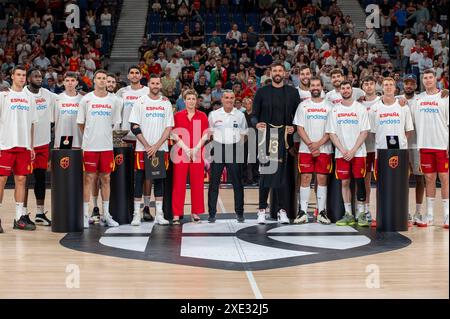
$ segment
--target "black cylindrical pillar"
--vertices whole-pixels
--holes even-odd
[[[81,150],[68,150],[52,150],[51,155],[51,169],[52,173],[51,194],[51,207],[52,231],[65,233],[70,232],[83,232],[83,179],[82,154]]]
[[[377,159],[377,218],[377,231],[404,231],[408,230],[408,211],[409,189],[409,178],[408,174],[409,164],[409,159],[408,150],[391,149],[383,150],[379,149]]]
[[[335,161],[333,158],[333,171],[329,174],[327,192],[327,214],[331,222],[334,223],[339,220],[343,217],[345,213],[345,209],[343,200],[342,195],[342,185],[341,181],[336,178],[335,170],[336,168]],[[354,216],[356,213],[356,188],[355,181],[352,179],[350,184],[351,192],[352,212]]]
[[[124,147],[114,147],[114,156],[115,166],[114,170],[111,174],[111,183],[110,206],[110,213],[114,220],[121,224],[129,224],[132,218],[134,207],[133,203],[134,201],[134,182],[133,151],[131,146],[126,146]]]

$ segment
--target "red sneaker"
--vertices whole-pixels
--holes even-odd
[[[376,220],[372,220],[370,227],[372,228],[376,228],[377,226]]]

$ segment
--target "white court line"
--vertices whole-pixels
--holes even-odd
[[[225,207],[224,206],[223,202],[220,197],[220,194],[218,197],[218,204],[221,211],[221,213],[225,213],[226,211]]]
[[[248,280],[253,292],[256,299],[263,299],[263,297],[259,289],[255,279],[252,271],[245,271]],[[240,257],[241,261],[247,263],[247,260],[242,247],[240,243],[238,238],[234,237],[234,241],[236,246],[236,248]],[[219,194],[218,198],[218,202],[221,207],[222,211],[222,213],[226,213],[225,207],[224,207]],[[236,229],[233,226],[232,221],[228,221],[228,225],[231,230],[235,233]]]

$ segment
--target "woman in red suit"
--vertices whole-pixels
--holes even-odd
[[[180,225],[179,219],[183,212],[186,189],[186,183],[188,172],[190,179],[191,198],[192,208],[191,217],[192,221],[197,222],[200,220],[199,214],[204,214],[204,168],[203,147],[208,139],[208,119],[206,114],[196,109],[197,99],[197,94],[195,90],[187,90],[182,94],[187,108],[175,114],[172,135],[175,144],[171,152],[173,164],[173,198],[172,202],[173,220],[174,225]]]

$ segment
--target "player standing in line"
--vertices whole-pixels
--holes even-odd
[[[92,197],[93,201],[93,208],[90,220],[91,223],[98,223],[100,220],[100,211],[98,205],[98,199],[100,187],[100,182],[96,176],[93,183]],[[115,94],[117,90],[117,84],[116,77],[113,73],[108,73],[107,76],[107,91],[112,94]]]
[[[121,98],[123,102],[122,117],[122,121],[121,130],[130,130],[127,136],[124,137],[124,141],[133,145],[134,150],[136,147],[136,137],[130,129],[130,125],[129,118],[134,104],[141,96],[145,96],[149,94],[149,86],[143,86],[140,82],[142,78],[141,72],[138,66],[131,66],[128,70],[128,75],[127,77],[131,84],[122,88],[117,91],[116,95]],[[143,179],[144,187],[143,194],[144,192],[144,202],[143,217],[145,221],[152,221],[153,217],[150,213],[150,204],[152,184],[152,179]]]
[[[51,222],[46,216],[44,210],[46,187],[46,173],[48,168],[51,134],[51,129],[52,113],[54,109],[54,104],[56,95],[42,87],[43,78],[40,69],[28,69],[27,75],[28,85],[23,90],[34,99],[38,121],[35,125],[34,130],[34,147],[35,157],[32,163],[32,172],[34,176],[34,191],[37,207],[35,222],[40,225],[47,226],[51,226]],[[28,214],[27,208],[28,200],[28,186],[31,181],[31,174],[27,178],[27,185],[25,193],[24,210]]]
[[[94,91],[87,94],[81,99],[77,118],[77,122],[83,135],[82,147],[83,151],[83,161],[85,173],[84,180],[84,202],[83,206],[84,220],[84,227],[89,228],[89,204],[94,178],[98,174],[100,179],[103,204],[103,217],[102,224],[112,227],[118,226],[118,222],[114,221],[109,212],[110,182],[110,174],[114,167],[114,160],[112,135],[113,127],[121,123],[121,106],[118,99],[106,91],[106,83],[107,73],[103,70],[97,70],[94,75]]]
[[[82,95],[77,92],[76,89],[78,82],[76,73],[72,72],[67,72],[64,76],[64,85],[65,91],[58,95],[55,101],[55,107],[52,116],[52,120],[55,124],[55,139],[54,148],[60,148],[61,137],[66,136],[73,136],[72,148],[77,149],[81,148],[82,136],[81,132],[77,124],[77,118],[79,105]]]
[[[310,185],[313,173],[317,173],[317,200],[319,213],[317,217],[317,221],[323,224],[330,224],[326,210],[327,186],[327,178],[332,169],[332,146],[329,139],[329,135],[325,132],[327,120],[332,107],[330,103],[320,96],[323,89],[323,84],[321,79],[317,77],[312,77],[310,81],[310,92],[311,98],[303,101],[297,109],[294,119],[293,124],[297,126],[297,131],[301,139],[298,157],[298,170],[301,175],[301,184],[299,196],[300,200],[300,206],[299,213],[294,221],[297,224],[302,224],[308,221],[307,211],[310,194]]]
[[[330,134],[330,138],[336,147],[336,178],[342,180],[342,194],[345,210],[345,214],[343,218],[335,223],[338,226],[353,226],[356,222],[352,212],[350,181],[351,177],[355,178],[357,189],[357,199],[358,225],[363,226],[368,226],[365,214],[364,204],[366,200],[365,183],[364,179],[366,171],[366,150],[364,142],[370,129],[369,119],[367,111],[361,104],[352,98],[352,87],[350,81],[342,81],[340,88],[340,93],[343,99],[341,103],[336,104],[330,113],[328,119],[326,132]]]
[[[365,210],[367,223],[371,224],[374,219],[370,212],[370,202],[371,186],[372,172],[374,167],[375,155],[375,133],[369,132],[365,142],[366,150],[367,154],[366,161],[366,168],[365,185],[366,193]],[[363,79],[361,83],[365,96],[361,98],[361,103],[366,109],[370,117],[371,112],[374,105],[380,101],[380,97],[376,93],[376,80],[372,76],[368,76]]]
[[[427,215],[424,220],[420,215],[416,222],[419,227],[426,227],[433,224],[434,220],[434,205],[436,193],[436,180],[438,176],[441,183],[441,194],[443,206],[444,222],[444,228],[448,229],[449,225],[449,157],[448,153],[449,147],[449,102],[448,98],[443,98],[440,91],[437,87],[436,75],[434,70],[430,69],[424,71],[423,78],[423,85],[426,91],[416,97],[411,107],[417,134],[417,144],[420,154],[420,159],[421,169],[425,177],[427,208]]]
[[[383,96],[376,104],[372,106],[372,110],[370,114],[371,118],[371,132],[375,134],[375,150],[388,148],[386,140],[387,136],[398,136],[399,142],[399,149],[408,149],[408,140],[413,132],[414,131],[414,127],[409,106],[400,104],[399,99],[395,97],[396,83],[394,79],[390,77],[385,77],[382,82]],[[375,161],[374,172],[375,180],[377,177],[377,166]],[[372,227],[376,227],[376,222],[375,219],[372,223]],[[412,226],[411,218],[409,215],[409,225]]]
[[[15,190],[15,217],[13,225],[13,229],[26,230],[35,230],[36,227],[24,210],[24,205],[26,182],[26,176],[32,173],[31,161],[34,160],[34,126],[38,120],[36,109],[33,98],[23,90],[26,82],[26,69],[22,66],[15,66],[11,72],[12,86],[8,91],[0,92],[0,208],[3,200],[4,190],[9,175],[14,174]],[[0,233],[4,232],[0,220]]]
[[[134,198],[134,213],[132,223],[133,226],[139,226],[141,222],[140,206],[145,178],[145,156],[152,157],[158,151],[164,151],[166,156],[165,159],[168,160],[169,151],[167,140],[174,125],[174,120],[172,106],[169,100],[165,97],[161,96],[161,80],[159,76],[152,74],[149,81],[149,93],[139,97],[132,108],[131,112],[128,116],[132,133],[136,136],[137,140],[135,156],[135,179]],[[164,184],[164,179],[154,179],[156,209],[155,222],[161,225],[168,225],[169,221],[164,218],[163,208]]]

